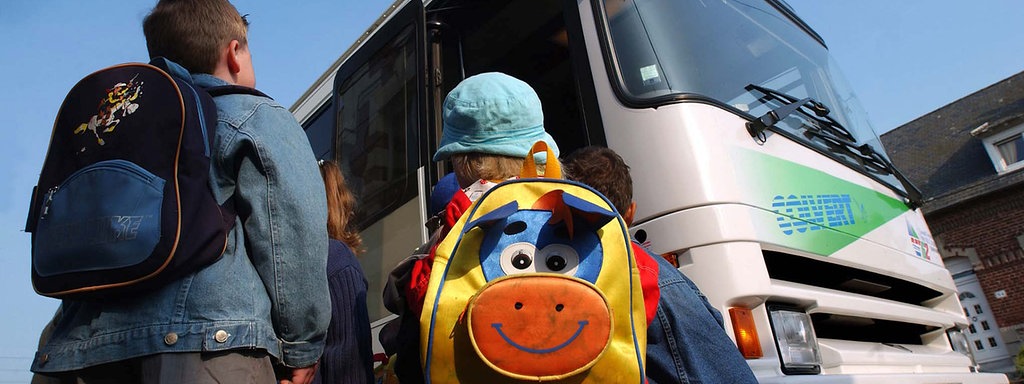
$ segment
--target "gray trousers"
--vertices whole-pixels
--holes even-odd
[[[125,383],[164,384],[190,383],[205,384],[222,384],[277,383],[271,359],[265,351],[228,351],[213,353],[165,353],[94,366],[80,370],[49,375],[36,374],[32,383],[90,384]]]

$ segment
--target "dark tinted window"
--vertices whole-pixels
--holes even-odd
[[[332,151],[333,145],[335,115],[332,101],[328,101],[326,105],[320,108],[313,116],[305,122],[304,127],[314,153],[318,159],[325,159],[333,157]]]
[[[350,187],[359,201],[357,220],[361,228],[389,212],[415,195],[417,159],[417,118],[415,34],[411,26],[406,28],[386,45],[375,52],[369,59],[338,85],[336,96],[337,117],[339,122],[337,154]]]
[[[470,0],[445,2],[439,10],[430,12],[432,17],[442,21],[447,27],[441,30],[443,81],[440,98],[444,97],[463,78],[485,72],[502,72],[522,80],[534,88],[542,102],[545,128],[552,135],[563,154],[593,142],[582,115],[579,87],[593,87],[588,83],[577,86],[571,58],[563,1],[489,1]]]

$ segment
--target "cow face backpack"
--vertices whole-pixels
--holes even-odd
[[[643,383],[646,334],[644,307],[639,275],[624,222],[604,196],[583,184],[559,179],[558,163],[548,151],[547,178],[529,177],[506,181],[490,189],[471,206],[437,248],[421,321],[421,357],[427,382],[471,382],[504,383],[549,381],[556,382]],[[534,168],[532,151],[527,157],[523,172],[528,177]],[[546,150],[542,141],[533,150]]]

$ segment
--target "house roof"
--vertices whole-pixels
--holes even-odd
[[[1015,172],[999,175],[996,171],[982,141],[982,135],[977,137],[971,135],[971,131],[986,124],[990,133],[1024,123],[1024,71],[1012,76],[951,103],[881,135],[881,140],[892,161],[922,192],[925,201],[923,208],[926,212],[932,212],[1008,187],[1024,182],[1024,172]]]

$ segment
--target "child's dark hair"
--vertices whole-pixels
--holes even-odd
[[[588,185],[605,195],[621,214],[625,214],[632,202],[632,182],[629,167],[619,155],[609,148],[596,146],[587,146],[579,149],[566,156],[563,162],[563,172],[566,178]]]
[[[232,40],[238,40],[243,47],[247,44],[247,32],[248,22],[228,0],[161,0],[146,17],[143,22],[143,31],[146,38],[148,51],[151,58],[164,57],[181,65],[193,73],[211,73],[215,70],[222,50]]]

